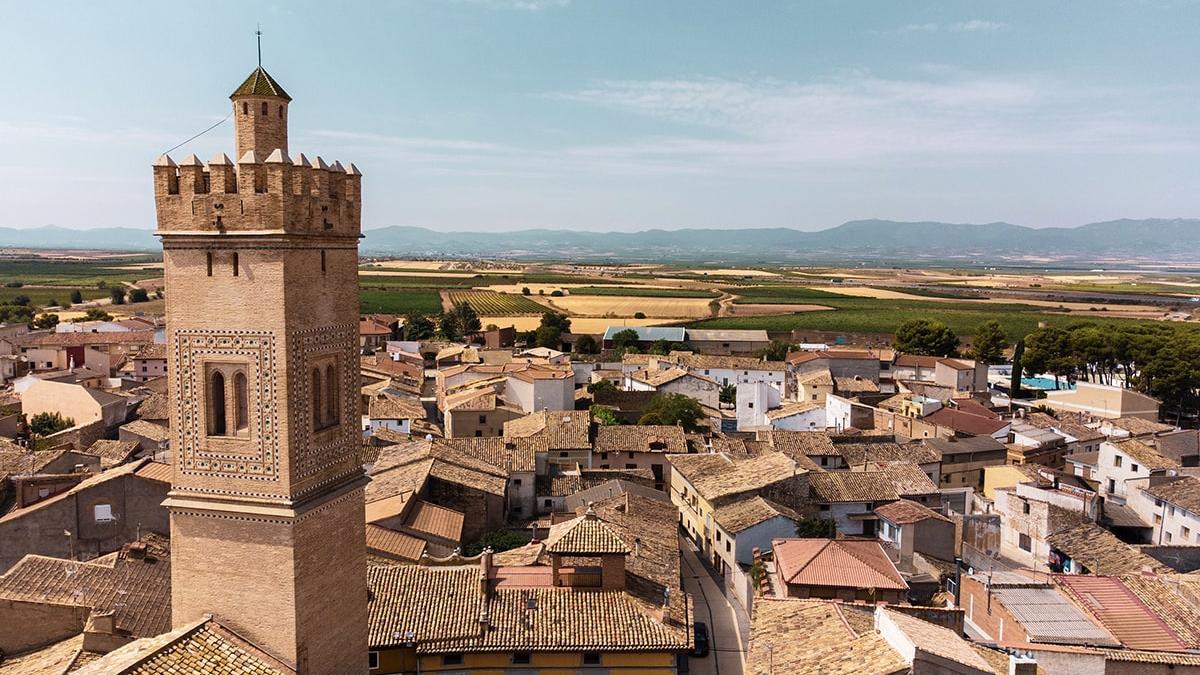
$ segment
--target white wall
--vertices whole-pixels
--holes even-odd
[[[780,391],[776,389],[767,382],[737,383],[736,411],[737,415],[737,427],[739,431],[769,425],[764,413],[769,410],[779,406],[781,396]]]

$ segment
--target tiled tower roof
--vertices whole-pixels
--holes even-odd
[[[259,65],[231,95],[231,98],[239,96],[275,96],[291,101],[291,96]]]

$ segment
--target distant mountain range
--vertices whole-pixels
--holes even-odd
[[[1076,227],[1032,228],[1005,223],[969,224],[859,220],[816,232],[782,228],[649,230],[631,233],[538,229],[504,232],[441,232],[418,227],[390,226],[366,231],[360,250],[365,255],[400,255],[590,261],[654,261],[819,263],[856,261],[893,264],[940,261],[977,264],[1038,263],[1053,260],[1078,263],[1114,261],[1171,262],[1200,262],[1200,219],[1127,219],[1087,224]],[[28,229],[0,228],[0,247],[156,251],[161,245],[149,230],[130,228],[71,229],[52,226]]]

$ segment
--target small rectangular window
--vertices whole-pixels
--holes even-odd
[[[1138,464],[1134,463],[1130,465],[1131,472],[1136,473],[1138,472],[1139,468]]]
[[[462,653],[454,653],[450,654],[446,654],[442,656],[442,665],[462,665],[464,662],[464,657]]]
[[[368,655],[368,668],[372,670],[379,668],[379,653],[375,651],[370,651]]]
[[[1019,536],[1019,547],[1023,550],[1028,552],[1031,551],[1031,537],[1027,534],[1021,533]]]
[[[232,255],[232,268],[233,276],[235,277],[239,276],[239,255],[236,251]]]
[[[512,657],[512,664],[531,664],[531,652],[515,652]]]
[[[1114,466],[1117,467],[1121,467],[1122,465],[1123,458],[1119,455],[1115,455],[1114,458]]]
[[[326,251],[322,250],[320,253],[320,258],[321,270],[324,274],[326,271]]]
[[[582,665],[601,665],[601,654],[598,652],[584,652],[582,656]]]
[[[210,251],[206,254],[207,268],[207,276],[211,277],[213,273],[213,255]]]
[[[108,504],[98,504],[94,506],[94,518],[95,522],[110,522],[114,520],[112,510],[112,506]]]

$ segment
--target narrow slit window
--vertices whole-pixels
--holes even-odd
[[[211,277],[213,274],[213,255],[210,251],[206,254],[207,268],[207,276]]]
[[[235,430],[239,432],[247,431],[248,427],[248,390],[247,379],[244,373],[239,372],[234,375],[235,407]]]
[[[319,430],[322,426],[322,414],[323,410],[321,372],[319,368],[314,368],[311,375],[312,379],[311,388],[312,386],[312,421],[314,430]]]
[[[281,104],[278,109],[278,115],[280,119],[282,119],[284,115],[284,108]]]
[[[326,272],[326,251],[322,250],[320,253],[320,265],[322,273]]]
[[[244,115],[248,115],[249,113],[248,103],[247,102],[243,102],[242,110],[242,114]]]
[[[264,101],[262,104],[262,115],[265,116],[269,114],[268,111],[268,103]]]
[[[339,420],[337,405],[339,390],[335,366],[331,364],[326,367],[325,372],[325,384],[326,404],[325,421],[327,425],[335,425]]]
[[[209,423],[210,435],[223,437],[226,433],[226,392],[224,375],[220,372],[213,372],[211,379],[209,397],[209,404],[210,416]]]
[[[232,255],[232,272],[235,277],[239,276],[239,254],[235,251]]]

